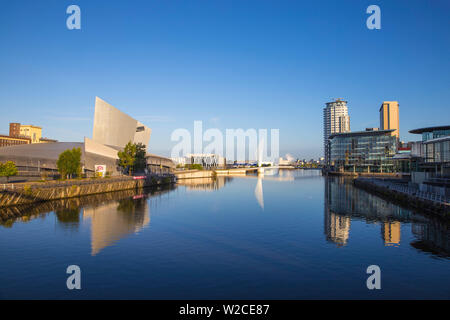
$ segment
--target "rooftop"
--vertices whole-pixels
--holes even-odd
[[[422,143],[424,143],[424,144],[440,142],[446,141],[450,140],[450,135],[448,136],[446,136],[433,139],[428,140]]]
[[[410,129],[409,133],[417,134],[421,134],[425,132],[431,132],[439,130],[450,130],[450,125],[445,125],[447,126],[440,126],[428,127],[411,130]]]
[[[343,137],[362,136],[370,136],[381,135],[385,135],[394,131],[395,131],[395,129],[391,129],[390,130],[386,130],[366,131],[357,131],[353,132],[337,133],[333,134],[329,136],[329,139],[333,139],[335,137]]]

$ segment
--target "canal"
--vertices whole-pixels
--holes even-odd
[[[405,209],[355,187],[342,177],[324,178],[318,170],[280,170],[266,173],[264,177],[252,176],[184,180],[171,188],[120,192],[36,204],[27,208],[0,209],[0,299],[26,298],[39,299],[133,299],[335,299],[450,298],[450,232],[448,223]],[[68,290],[66,285],[68,265],[78,265],[81,270],[81,290]],[[381,272],[381,290],[368,290],[366,268],[371,265],[379,265]]]

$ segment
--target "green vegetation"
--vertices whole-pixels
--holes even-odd
[[[146,156],[146,146],[141,143],[135,144],[135,143],[128,142],[123,151],[118,151],[119,162],[119,166],[128,171],[128,174],[131,176],[133,172],[145,169],[146,165],[145,154]]]
[[[132,173],[132,170],[135,163],[136,155],[136,144],[132,144],[131,142],[132,141],[128,142],[123,151],[119,151],[118,153],[119,161],[119,166],[123,168],[124,170],[128,170],[128,173],[131,177]]]
[[[65,208],[61,209],[55,211],[56,217],[58,222],[65,226],[70,228],[73,227],[77,227],[80,221],[80,209],[79,207],[75,207],[69,206],[69,208]]]
[[[200,164],[186,164],[185,167],[186,169],[195,170],[203,170],[203,166]]]
[[[0,176],[5,176],[7,180],[8,183],[9,181],[9,177],[14,176],[18,174],[18,171],[16,166],[14,162],[10,161],[8,161],[4,163],[5,164],[0,163]]]
[[[72,150],[68,149],[61,153],[57,161],[57,167],[62,179],[68,178],[72,178],[76,175],[77,177],[81,177],[81,155],[82,153],[81,148],[73,148]]]
[[[31,196],[32,194],[31,186],[29,185],[25,185],[23,189],[25,195]]]
[[[144,144],[140,143],[134,145],[136,145],[136,154],[135,158],[134,171],[143,171],[146,167],[146,158],[145,160],[146,152],[146,147]]]

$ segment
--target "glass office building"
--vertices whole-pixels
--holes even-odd
[[[378,173],[394,172],[394,165],[393,156],[396,154],[398,139],[391,133],[395,130],[372,130],[368,131],[353,132],[336,134],[330,136],[330,163],[335,171],[344,172],[359,172]]]
[[[422,135],[423,153],[423,163],[422,167],[424,170],[431,169],[436,172],[441,171],[442,174],[450,174],[450,126],[438,126],[434,127],[422,128],[409,131],[410,133]]]

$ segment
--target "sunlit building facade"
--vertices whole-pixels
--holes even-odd
[[[399,103],[396,101],[384,101],[381,106],[379,111],[380,113],[380,130],[394,130],[390,133],[395,136],[399,139]]]
[[[344,133],[350,131],[350,118],[348,114],[347,101],[336,99],[335,101],[326,103],[326,106],[323,110],[323,125],[324,131],[323,135],[324,141],[324,149],[325,163],[329,165],[329,136],[336,133]]]
[[[392,159],[396,152],[398,142],[396,136],[392,135],[393,130],[380,130],[376,131],[364,131],[344,133],[334,134],[330,136],[330,164],[335,171],[344,172],[394,172],[394,163]]]
[[[420,168],[425,171],[430,171],[446,175],[450,175],[450,126],[437,126],[435,127],[430,127],[411,130],[410,133],[422,135],[422,154],[423,162]]]

